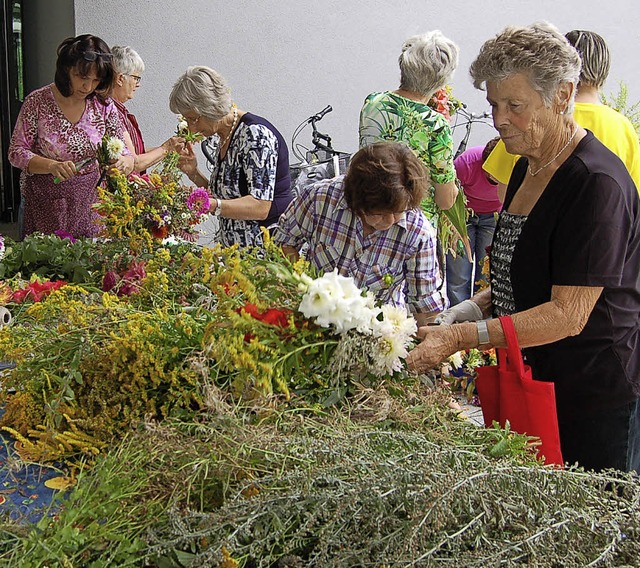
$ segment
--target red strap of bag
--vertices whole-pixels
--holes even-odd
[[[515,328],[512,320],[510,316],[500,316],[499,320],[502,326],[507,345],[506,350],[500,348],[498,351],[507,356],[498,356],[499,367],[504,370],[508,370],[517,373],[519,377],[525,378],[525,371],[524,364]]]

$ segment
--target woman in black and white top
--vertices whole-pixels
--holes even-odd
[[[183,116],[191,130],[212,138],[211,173],[209,179],[198,170],[197,159],[192,146],[188,144],[181,156],[180,168],[198,186],[208,186],[212,199],[210,212],[220,220],[220,241],[225,246],[236,244],[244,247],[262,246],[262,227],[273,227],[293,197],[290,187],[289,154],[285,141],[279,131],[267,119],[239,109],[232,102],[229,88],[224,78],[213,69],[203,66],[192,66],[176,81],[170,96],[171,111]]]

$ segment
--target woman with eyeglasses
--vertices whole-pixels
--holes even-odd
[[[210,213],[218,217],[220,224],[220,242],[225,246],[236,244],[244,247],[263,246],[262,227],[275,227],[279,217],[293,198],[290,185],[288,148],[280,132],[264,118],[239,109],[232,102],[229,86],[223,77],[211,68],[203,66],[192,66],[176,81],[170,96],[170,108],[172,112],[183,115],[190,130],[211,138],[210,179],[198,170],[196,156],[191,145],[187,143],[179,165],[183,172],[198,186],[208,186],[213,198]]]
[[[111,49],[115,74],[115,78],[112,97],[119,113],[125,129],[125,143],[135,158],[134,167],[135,172],[141,172],[161,161],[171,151],[180,151],[184,144],[182,138],[175,136],[168,139],[156,148],[146,149],[142,135],[136,117],[126,109],[125,103],[133,98],[141,82],[141,76],[145,68],[144,62],[138,53],[129,46],[113,46]]]
[[[86,34],[64,40],[58,48],[54,83],[36,90],[26,97],[19,113],[9,148],[9,161],[22,170],[20,186],[24,207],[23,236],[36,232],[47,234],[63,231],[77,237],[95,237],[98,233],[97,216],[91,207],[98,198],[96,188],[101,173],[96,159],[96,148],[105,134],[123,140],[124,135],[122,123],[114,103],[108,96],[114,77],[112,55],[106,43],[96,36]],[[126,147],[121,157],[111,166],[127,174],[133,170],[134,158]]]

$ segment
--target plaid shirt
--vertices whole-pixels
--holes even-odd
[[[281,217],[274,238],[276,244],[293,246],[299,250],[306,243],[310,246],[305,258],[321,273],[328,272],[336,268],[341,275],[353,277],[359,287],[369,289],[381,302],[408,306],[412,313],[424,313],[444,310],[446,301],[440,292],[441,282],[436,254],[436,232],[420,210],[407,210],[399,221],[384,231],[376,231],[364,237],[362,220],[349,209],[345,200],[341,177],[325,180],[302,189],[299,195],[289,206]]]

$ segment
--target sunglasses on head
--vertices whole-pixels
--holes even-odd
[[[112,58],[112,54],[108,53],[101,53],[93,51],[87,51],[83,53],[83,59],[90,62],[95,62],[99,58],[108,59]]]

